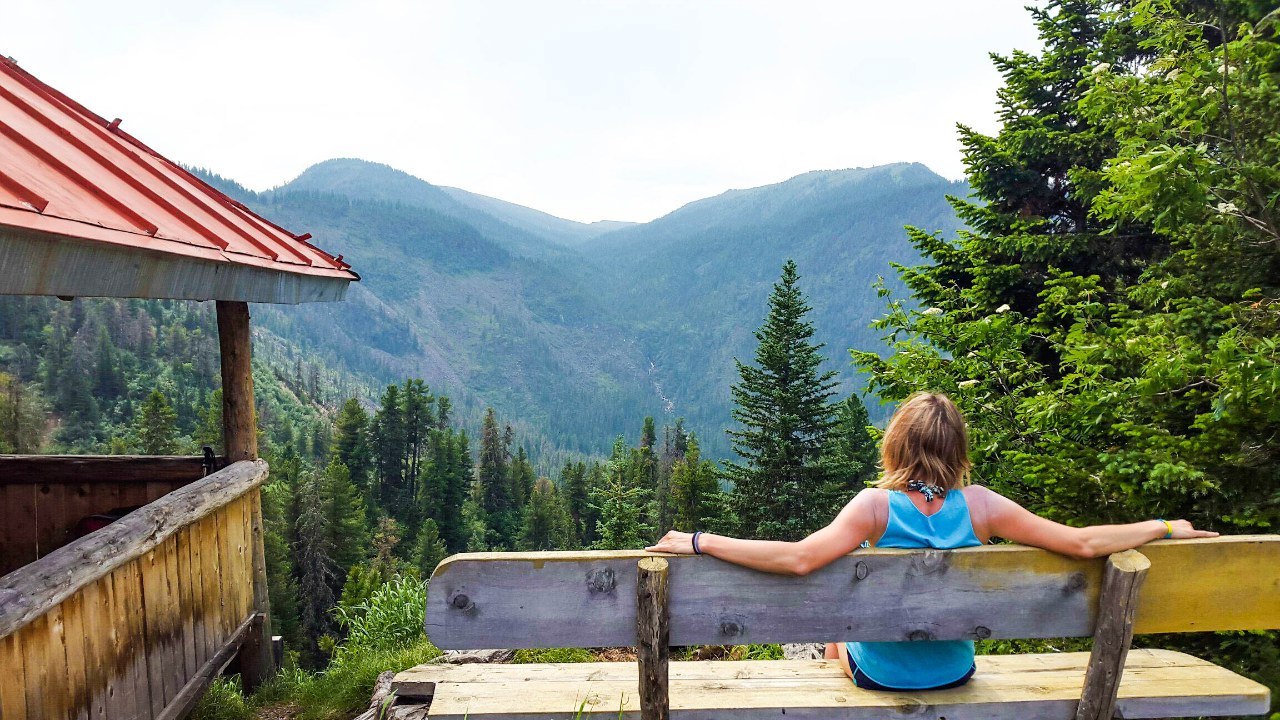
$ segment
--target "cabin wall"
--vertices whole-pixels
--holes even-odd
[[[119,508],[145,505],[186,484],[189,480],[164,482],[103,482],[70,484],[56,483],[32,483],[0,485],[0,506],[3,519],[0,528],[0,575],[6,574],[36,560],[75,539],[75,527],[81,518]]]
[[[200,683],[206,665],[226,661],[216,656],[243,634],[253,616],[253,533],[260,491],[256,488],[174,533],[152,549],[91,582],[41,616],[0,641],[0,717],[57,720],[72,718],[160,717],[190,683]]]
[[[26,565],[75,539],[75,527],[81,518],[121,508],[143,506],[204,476],[203,459],[198,457],[59,456],[0,456],[0,576]]]

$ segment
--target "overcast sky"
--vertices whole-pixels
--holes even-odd
[[[951,179],[964,174],[954,123],[993,131],[997,75],[986,54],[1039,47],[1021,0],[985,0],[870,3],[852,0],[617,2],[597,0],[246,2],[0,0],[0,52],[101,115],[124,118],[123,127],[172,160],[210,168],[257,190],[283,184],[315,162],[334,157],[356,157],[387,163],[430,181],[491,195],[577,220],[647,220],[726,189],[769,184],[806,171],[918,160]]]

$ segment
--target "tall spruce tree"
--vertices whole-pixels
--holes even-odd
[[[419,530],[417,540],[411,554],[413,564],[418,570],[422,579],[428,579],[438,564],[449,554],[445,543],[434,520],[427,518]]]
[[[133,428],[138,452],[145,455],[168,455],[175,454],[179,448],[176,429],[177,415],[164,394],[156,388],[147,397],[140,409]]]
[[[823,345],[811,343],[815,328],[805,317],[810,309],[799,287],[796,263],[787,260],[769,298],[769,311],[764,325],[754,334],[758,341],[754,366],[735,361],[741,379],[730,390],[735,404],[733,417],[741,427],[727,431],[742,462],[727,462],[724,475],[733,485],[730,503],[739,523],[738,532],[749,537],[796,540],[829,522],[834,512],[829,469],[820,461],[829,430],[835,425],[833,398],[836,372],[821,370]]]
[[[295,570],[300,601],[300,624],[308,643],[303,652],[304,659],[313,667],[319,664],[322,656],[318,642],[321,637],[337,630],[331,612],[336,603],[335,586],[339,577],[338,570],[333,558],[334,550],[332,529],[327,516],[322,485],[318,475],[313,474],[300,482],[297,494],[299,507],[296,527]]]
[[[317,487],[323,494],[324,509],[328,531],[330,535],[331,558],[334,562],[335,574],[334,592],[340,592],[347,570],[364,560],[368,555],[370,538],[365,506],[359,491],[351,480],[348,469],[334,456],[318,478]]]
[[[521,549],[530,551],[572,549],[577,545],[572,519],[554,485],[546,478],[541,478],[536,483],[524,512],[519,544]]]
[[[376,476],[377,499],[382,507],[391,507],[396,501],[403,501],[404,475],[404,450],[407,444],[407,434],[399,386],[392,384],[387,387],[382,397],[380,406],[374,417],[371,436]]]
[[[710,531],[721,531],[729,528],[725,516],[726,511],[724,495],[720,488],[715,468],[712,463],[701,458],[700,448],[695,436],[689,435],[686,440],[686,454],[673,463],[670,481],[674,528],[686,532],[701,530]]]
[[[349,469],[351,481],[368,496],[374,463],[373,454],[369,444],[369,416],[356,397],[351,397],[344,402],[335,420],[333,445],[336,458]]]
[[[822,460],[828,466],[832,481],[832,492],[837,497],[849,498],[875,477],[877,470],[877,444],[868,429],[871,425],[865,405],[857,395],[851,395],[837,405],[836,422],[829,436]]]
[[[478,480],[480,487],[482,505],[486,518],[489,536],[488,543],[491,547],[509,549],[513,547],[519,530],[519,507],[516,502],[510,470],[508,437],[501,432],[494,408],[487,408],[482,424],[481,445]]]

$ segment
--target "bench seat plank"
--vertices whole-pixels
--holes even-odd
[[[944,691],[887,693],[859,690],[845,677],[837,661],[807,661],[673,662],[670,667],[671,718],[681,720],[737,719],[930,717],[963,720],[967,718],[1073,718],[1080,694],[1088,653],[980,656],[978,674],[964,687]],[[585,663],[581,664],[422,666],[398,674],[392,685],[400,696],[433,696],[429,717],[442,719],[536,720],[573,718],[581,706],[583,717],[616,717],[639,718],[636,668],[631,663]],[[1268,688],[1220,667],[1185,654],[1160,650],[1132,650],[1120,689],[1119,711],[1124,718],[1162,718],[1265,713],[1270,705]]]
[[[876,640],[1083,637],[1093,634],[1104,559],[1076,560],[1033,548],[1005,545],[947,551],[861,550],[803,578],[768,575],[706,557],[670,557],[670,637],[673,645],[821,642],[836,638]],[[442,649],[630,646],[635,642],[636,614],[635,601],[636,561],[647,554],[640,551],[577,551],[533,553],[481,553],[456,555],[439,564],[429,585],[425,627],[429,639]],[[1160,541],[1142,547],[1153,563],[1139,596],[1136,633],[1266,629],[1280,625],[1280,536],[1240,536],[1208,539]],[[1222,603],[1223,587],[1232,587],[1233,603]],[[947,597],[946,612],[939,612],[937,597]]]

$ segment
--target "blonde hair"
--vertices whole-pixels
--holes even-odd
[[[968,456],[969,445],[966,423],[962,413],[950,398],[940,393],[917,392],[911,395],[895,412],[889,422],[882,441],[881,456],[883,474],[876,486],[883,489],[906,490],[908,483],[917,482],[934,485],[947,490],[966,486],[972,465]]]

